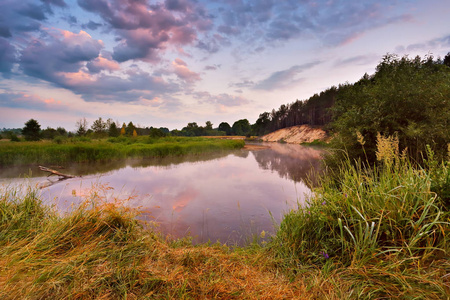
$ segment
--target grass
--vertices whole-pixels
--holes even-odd
[[[131,157],[140,158],[174,156],[190,154],[198,154],[223,150],[243,148],[244,141],[197,138],[172,137],[162,138],[153,138],[145,137],[131,138],[119,137],[105,140],[73,139],[63,143],[54,143],[49,141],[35,142],[8,142],[0,143],[0,166],[5,166],[29,164],[62,164],[72,162],[82,162],[105,161],[127,158]]]
[[[307,205],[289,213],[285,216],[276,235],[269,245],[269,252],[281,260],[283,268],[288,272],[309,274],[311,266],[320,266],[322,276],[333,276],[327,282],[332,284],[334,291],[339,294],[337,298],[375,299],[397,298],[402,299],[447,299],[450,294],[450,218],[449,207],[444,203],[450,175],[448,162],[436,163],[429,152],[433,167],[422,168],[413,166],[408,158],[388,149],[384,149],[391,156],[382,158],[379,165],[370,168],[360,162],[352,163],[348,160],[334,177],[324,178]]]
[[[242,249],[236,252],[220,244],[192,246],[189,239],[167,241],[153,231],[146,229],[135,218],[137,211],[130,209],[113,199],[103,199],[96,190],[87,195],[86,202],[67,215],[59,216],[48,207],[43,206],[35,190],[30,189],[22,195],[16,190],[8,189],[2,193],[0,201],[1,222],[0,227],[0,299],[177,299],[210,299],[214,298],[231,299],[282,299],[301,298],[304,291],[301,286],[292,285],[287,277],[271,268],[271,260],[267,260],[260,250]]]
[[[274,236],[264,245],[254,243],[242,248],[232,248],[219,244],[192,245],[189,238],[172,241],[167,240],[135,219],[139,212],[128,208],[123,201],[103,198],[101,192],[93,190],[86,197],[86,202],[63,217],[42,204],[35,189],[5,189],[0,196],[0,299],[76,299],[95,298],[118,299],[418,299],[449,299],[450,291],[450,215],[447,203],[450,173],[449,162],[437,162],[428,152],[428,164],[425,169],[415,166],[406,157],[389,150],[389,156],[381,157],[379,165],[372,167],[356,162],[342,165],[336,177],[324,177],[320,186],[314,189],[308,205],[292,211],[285,216]]]

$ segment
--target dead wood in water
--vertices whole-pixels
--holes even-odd
[[[48,172],[51,173],[47,176],[55,175],[59,176],[65,179],[78,177],[73,175],[65,174],[60,172],[46,167],[40,166],[39,165],[39,169],[42,171]]]

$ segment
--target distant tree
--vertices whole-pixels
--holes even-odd
[[[87,118],[85,118],[78,120],[76,123],[76,135],[81,136],[82,136],[86,135],[88,128],[88,123],[86,119]]]
[[[206,124],[205,129],[208,130],[213,130],[213,125],[210,121],[206,121]]]
[[[115,122],[113,122],[109,124],[108,133],[109,136],[111,137],[115,137],[119,136],[120,133],[117,127]]]
[[[58,131],[53,128],[49,127],[47,127],[47,128],[41,131],[41,137],[45,139],[53,139],[58,135],[59,135]]]
[[[33,119],[31,119],[25,123],[25,127],[22,129],[22,133],[26,140],[29,141],[36,141],[40,140],[40,127],[39,123],[35,120]]]
[[[235,135],[238,135],[243,136],[249,134],[251,130],[251,127],[249,121],[246,119],[242,119],[235,122],[232,127],[232,130]]]
[[[201,135],[201,129],[196,122],[190,122],[192,123],[188,123],[187,126],[182,129],[182,134],[188,136],[197,136]]]
[[[94,121],[91,127],[92,131],[97,135],[99,136],[100,135],[106,134],[107,124],[103,121],[101,117],[98,118],[98,119]]]
[[[230,125],[227,122],[223,122],[219,124],[218,130],[221,131],[225,132],[227,136],[228,135],[231,135],[232,131],[232,129]]]
[[[57,127],[56,132],[57,130],[57,133],[61,136],[66,136],[67,134],[67,132],[65,128],[61,127]]]
[[[130,121],[125,129],[126,133],[126,135],[131,136],[133,135],[133,132],[136,128],[132,122]]]
[[[155,138],[161,137],[165,137],[167,134],[163,131],[160,129],[155,128],[151,127],[150,129],[149,136]]]
[[[133,134],[132,132],[133,137],[137,137],[138,135],[136,129],[133,129]]]
[[[124,122],[120,131],[120,135],[122,135],[122,136],[126,134],[126,125]]]
[[[450,51],[445,57],[443,61],[443,64],[449,67],[450,67]]]

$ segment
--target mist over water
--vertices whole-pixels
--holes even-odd
[[[46,174],[35,167],[18,169],[0,170],[0,184],[5,185],[9,184],[13,185],[23,183],[24,179],[19,174],[31,174],[27,180],[30,184],[43,187],[41,191],[44,202],[55,207],[59,212],[66,212],[80,203],[94,190],[107,201],[123,200],[123,204],[144,211],[138,218],[148,221],[154,221],[161,232],[176,238],[191,235],[195,243],[219,240],[223,243],[242,245],[254,235],[259,235],[263,231],[270,233],[274,231],[273,222],[279,223],[284,213],[303,204],[310,190],[306,182],[314,182],[315,178],[311,171],[320,169],[321,150],[297,145],[268,143],[269,148],[260,150],[238,150],[198,156],[174,157],[158,159],[134,160],[96,164],[78,164],[65,167],[61,172],[82,177],[59,181],[54,176],[47,178]]]

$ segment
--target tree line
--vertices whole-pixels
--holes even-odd
[[[20,141],[20,135],[27,141],[38,141],[42,139],[48,139],[50,140],[71,137],[103,138],[124,136],[128,137],[145,136],[150,136],[155,138],[169,136],[213,136],[236,135],[250,135],[252,131],[252,127],[247,119],[242,119],[235,122],[231,126],[226,122],[222,122],[217,128],[213,128],[213,124],[208,120],[203,127],[194,122],[189,123],[180,130],[176,129],[171,131],[165,127],[142,127],[138,125],[134,125],[131,121],[127,124],[114,121],[110,118],[105,120],[100,117],[89,126],[89,122],[84,118],[79,119],[75,125],[75,130],[71,132],[62,127],[41,129],[41,126],[37,120],[33,119],[28,120],[22,129],[3,129],[0,136],[0,139],[4,137],[13,141]]]

